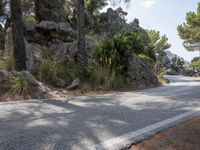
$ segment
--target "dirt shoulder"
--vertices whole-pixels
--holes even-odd
[[[150,86],[136,87],[132,87],[128,86],[124,88],[118,90],[112,91],[88,91],[84,92],[79,89],[71,91],[67,90],[63,88],[60,88],[48,87],[50,90],[50,92],[46,95],[50,95],[49,96],[42,98],[35,97],[35,95],[38,95],[35,88],[34,90],[34,88],[27,91],[26,93],[22,94],[15,92],[12,91],[6,92],[0,90],[0,102],[18,101],[34,99],[40,99],[57,98],[67,98],[77,96],[90,96],[106,94],[112,94],[116,92],[126,92],[137,91],[145,89],[153,88],[161,86],[162,85],[157,85],[159,86]]]
[[[195,118],[187,122],[180,125],[178,125],[163,132],[158,134],[147,140],[143,141],[140,143],[136,145],[133,145],[130,150],[196,150],[200,149],[200,117]]]

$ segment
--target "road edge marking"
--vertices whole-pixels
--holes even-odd
[[[117,146],[118,148],[119,149],[125,147],[129,142],[129,145],[137,142],[147,138],[152,135],[169,127],[178,123],[182,120],[188,117],[192,116],[197,113],[200,112],[200,108],[195,108],[194,110],[183,113],[167,119],[163,121],[153,124],[143,128],[126,134],[110,139],[98,144],[94,145],[94,149],[99,150],[103,150],[118,149],[114,147]]]

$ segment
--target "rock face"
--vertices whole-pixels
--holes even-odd
[[[39,83],[31,73],[27,71],[23,71],[21,72],[20,73],[21,76],[29,85],[34,86],[39,86]]]
[[[163,69],[164,68],[166,70],[170,68],[171,66],[171,62],[166,52],[162,52],[158,54],[156,61],[156,68],[159,69]]]
[[[35,79],[35,78],[31,73],[27,71],[23,71],[19,72],[13,71],[9,72],[11,71],[0,70],[0,92],[1,90],[5,90],[4,92],[6,92],[6,90],[10,91],[12,91],[12,84],[13,80],[17,78],[18,77],[22,78],[24,80],[28,83],[30,89],[35,89],[30,91],[29,95],[30,93],[32,96],[32,98],[42,99],[43,98],[48,98],[50,96],[51,90]]]
[[[127,26],[126,21],[119,16],[118,13],[111,8],[108,8],[106,13],[102,13],[100,17],[100,21],[99,22],[101,30],[104,35],[104,36],[108,37],[112,37],[113,36],[117,33],[123,29]]]
[[[179,57],[171,52],[169,51],[165,51],[167,52],[161,52],[157,57],[157,61],[156,65],[157,69],[164,69],[165,74],[170,75],[176,75],[193,76],[197,76],[199,72],[198,73],[198,69],[194,69],[188,68],[183,58]]]
[[[140,58],[136,55],[133,55],[132,59],[131,60],[131,64],[129,68],[129,79],[130,83],[134,84],[132,85],[140,86],[144,86],[159,85],[159,82],[157,78],[152,72],[149,67],[148,64],[147,64]]]
[[[73,58],[77,51],[76,32],[67,21],[66,23],[64,14],[63,3],[64,0],[51,0],[53,1],[45,0],[35,0],[36,4],[36,14],[40,22],[36,24],[30,23],[25,24],[25,44],[27,56],[27,65],[28,71],[32,72],[36,66],[40,63],[42,59],[47,57],[54,61],[59,62],[65,62],[69,58]],[[98,35],[97,39],[101,39],[107,37],[112,37],[116,34],[124,30],[135,28],[139,29],[142,32],[146,33],[144,29],[139,26],[139,21],[140,20],[136,19],[132,22],[128,24],[117,12],[110,8],[109,8],[106,13],[102,13],[98,22],[101,33]],[[130,82],[139,85],[147,85],[158,84],[158,81],[156,77],[150,70],[147,64],[138,57],[135,54],[132,58],[131,65],[129,69],[130,77]],[[13,51],[11,40],[12,37],[11,28],[6,32],[8,37],[6,41],[6,53],[10,56],[13,54],[9,54]],[[86,46],[88,57],[91,53],[91,50],[96,47],[95,43],[90,38],[86,40]],[[80,80],[76,78],[67,89],[75,89],[80,85]],[[67,85],[59,79],[55,82],[58,87],[62,87]],[[49,56],[45,56],[47,52]]]
[[[140,31],[145,32],[145,30],[139,26],[139,21],[138,19],[134,19],[131,23],[126,23],[126,20],[120,16],[116,11],[111,8],[109,8],[108,7],[107,12],[101,14],[98,23],[101,33],[103,38],[110,38],[124,30],[130,29],[134,27],[134,28],[138,28]]]
[[[27,42],[25,42],[26,44],[28,65],[29,63],[30,72],[35,67],[34,64],[38,64],[41,61],[45,54],[45,51],[49,51],[47,52],[50,53],[48,57],[58,62],[62,62],[66,61],[69,57],[73,58],[77,52],[77,48],[76,33],[69,23],[65,22],[44,21],[44,20],[37,24],[29,24],[31,23],[26,24],[25,29],[26,36]],[[86,48],[88,55],[89,55],[91,51],[95,46],[93,42],[87,39],[86,44]]]

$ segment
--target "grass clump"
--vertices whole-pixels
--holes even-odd
[[[200,57],[197,57],[192,60],[190,65],[188,66],[191,68],[200,68]]]
[[[59,63],[55,61],[49,59],[45,59],[38,65],[37,69],[37,73],[40,81],[46,82],[52,84],[53,84],[55,80],[59,78],[59,79],[63,79],[64,81],[69,82],[78,77],[79,73],[78,69],[77,69],[75,64],[73,63],[75,62],[70,61],[63,63]]]
[[[28,93],[27,92],[29,88],[29,85],[26,80],[19,76],[14,79],[13,80],[11,85],[11,89],[15,92],[22,94]]]
[[[105,90],[115,90],[124,87],[125,83],[126,83],[125,79],[122,75],[118,73],[108,65],[105,65],[103,66],[99,64],[95,63],[91,65],[91,76],[92,84],[95,88],[102,87],[104,91]]]

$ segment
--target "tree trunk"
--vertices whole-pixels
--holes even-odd
[[[14,50],[13,54],[14,56],[14,62],[15,70],[19,71],[26,70],[26,53],[24,39],[23,22],[22,18],[21,1],[19,0],[11,0],[10,4],[11,12],[12,29],[13,45]]]
[[[86,51],[85,34],[85,13],[84,0],[77,0],[77,52],[75,57],[75,61],[76,61],[82,66],[86,65],[87,61],[86,54],[87,56]]]

